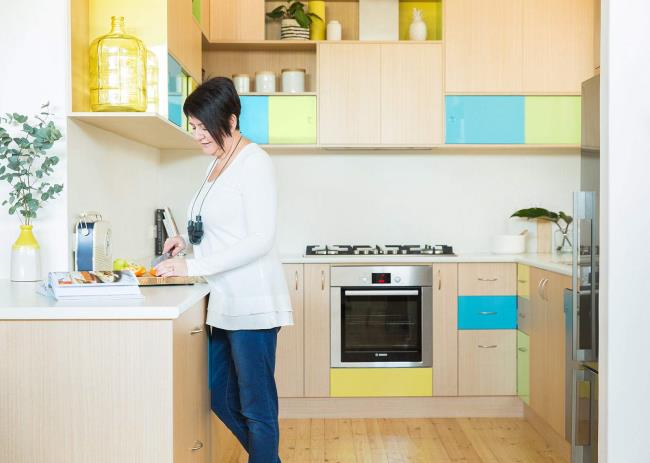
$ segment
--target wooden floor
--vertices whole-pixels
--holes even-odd
[[[522,419],[506,419],[464,418],[460,419],[331,419],[281,420],[281,432],[280,455],[283,463],[369,463],[382,462],[389,463],[424,462],[447,463],[455,462],[472,463],[529,463],[546,462],[568,463],[568,459],[554,451],[538,432]],[[218,457],[214,463],[247,463],[247,455],[230,435],[220,432]]]

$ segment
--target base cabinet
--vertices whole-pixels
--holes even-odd
[[[278,335],[276,354],[276,361],[275,378],[279,397],[304,397],[304,299],[303,264],[284,264],[284,269],[292,304],[294,325],[282,327]]]
[[[459,335],[459,396],[481,396],[516,395],[516,370],[517,366],[516,353],[516,330],[460,330]]]

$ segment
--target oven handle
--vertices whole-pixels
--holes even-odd
[[[419,290],[345,290],[345,296],[415,296],[419,295]]]

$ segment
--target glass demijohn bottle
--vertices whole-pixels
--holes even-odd
[[[111,21],[111,32],[105,35],[97,38],[91,44],[89,53],[90,75],[90,102],[92,111],[145,111],[147,107],[146,84],[146,63],[147,51],[142,41],[134,36],[126,34],[124,18],[112,16]]]

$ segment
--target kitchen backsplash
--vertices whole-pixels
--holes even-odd
[[[272,153],[277,173],[279,196],[277,244],[281,255],[302,254],[307,243],[445,243],[453,245],[456,252],[489,252],[491,237],[496,234],[519,231],[527,227],[534,233],[528,244],[529,251],[535,251],[534,224],[508,217],[517,209],[530,206],[539,206],[571,212],[572,206],[572,192],[578,188],[579,172],[579,154],[555,154],[513,151],[505,153],[465,153],[457,150],[447,154],[420,153],[411,151],[329,151],[323,154],[287,153]],[[166,151],[162,153],[161,190],[179,223],[185,223],[186,204],[200,180],[208,161],[205,155]]]

